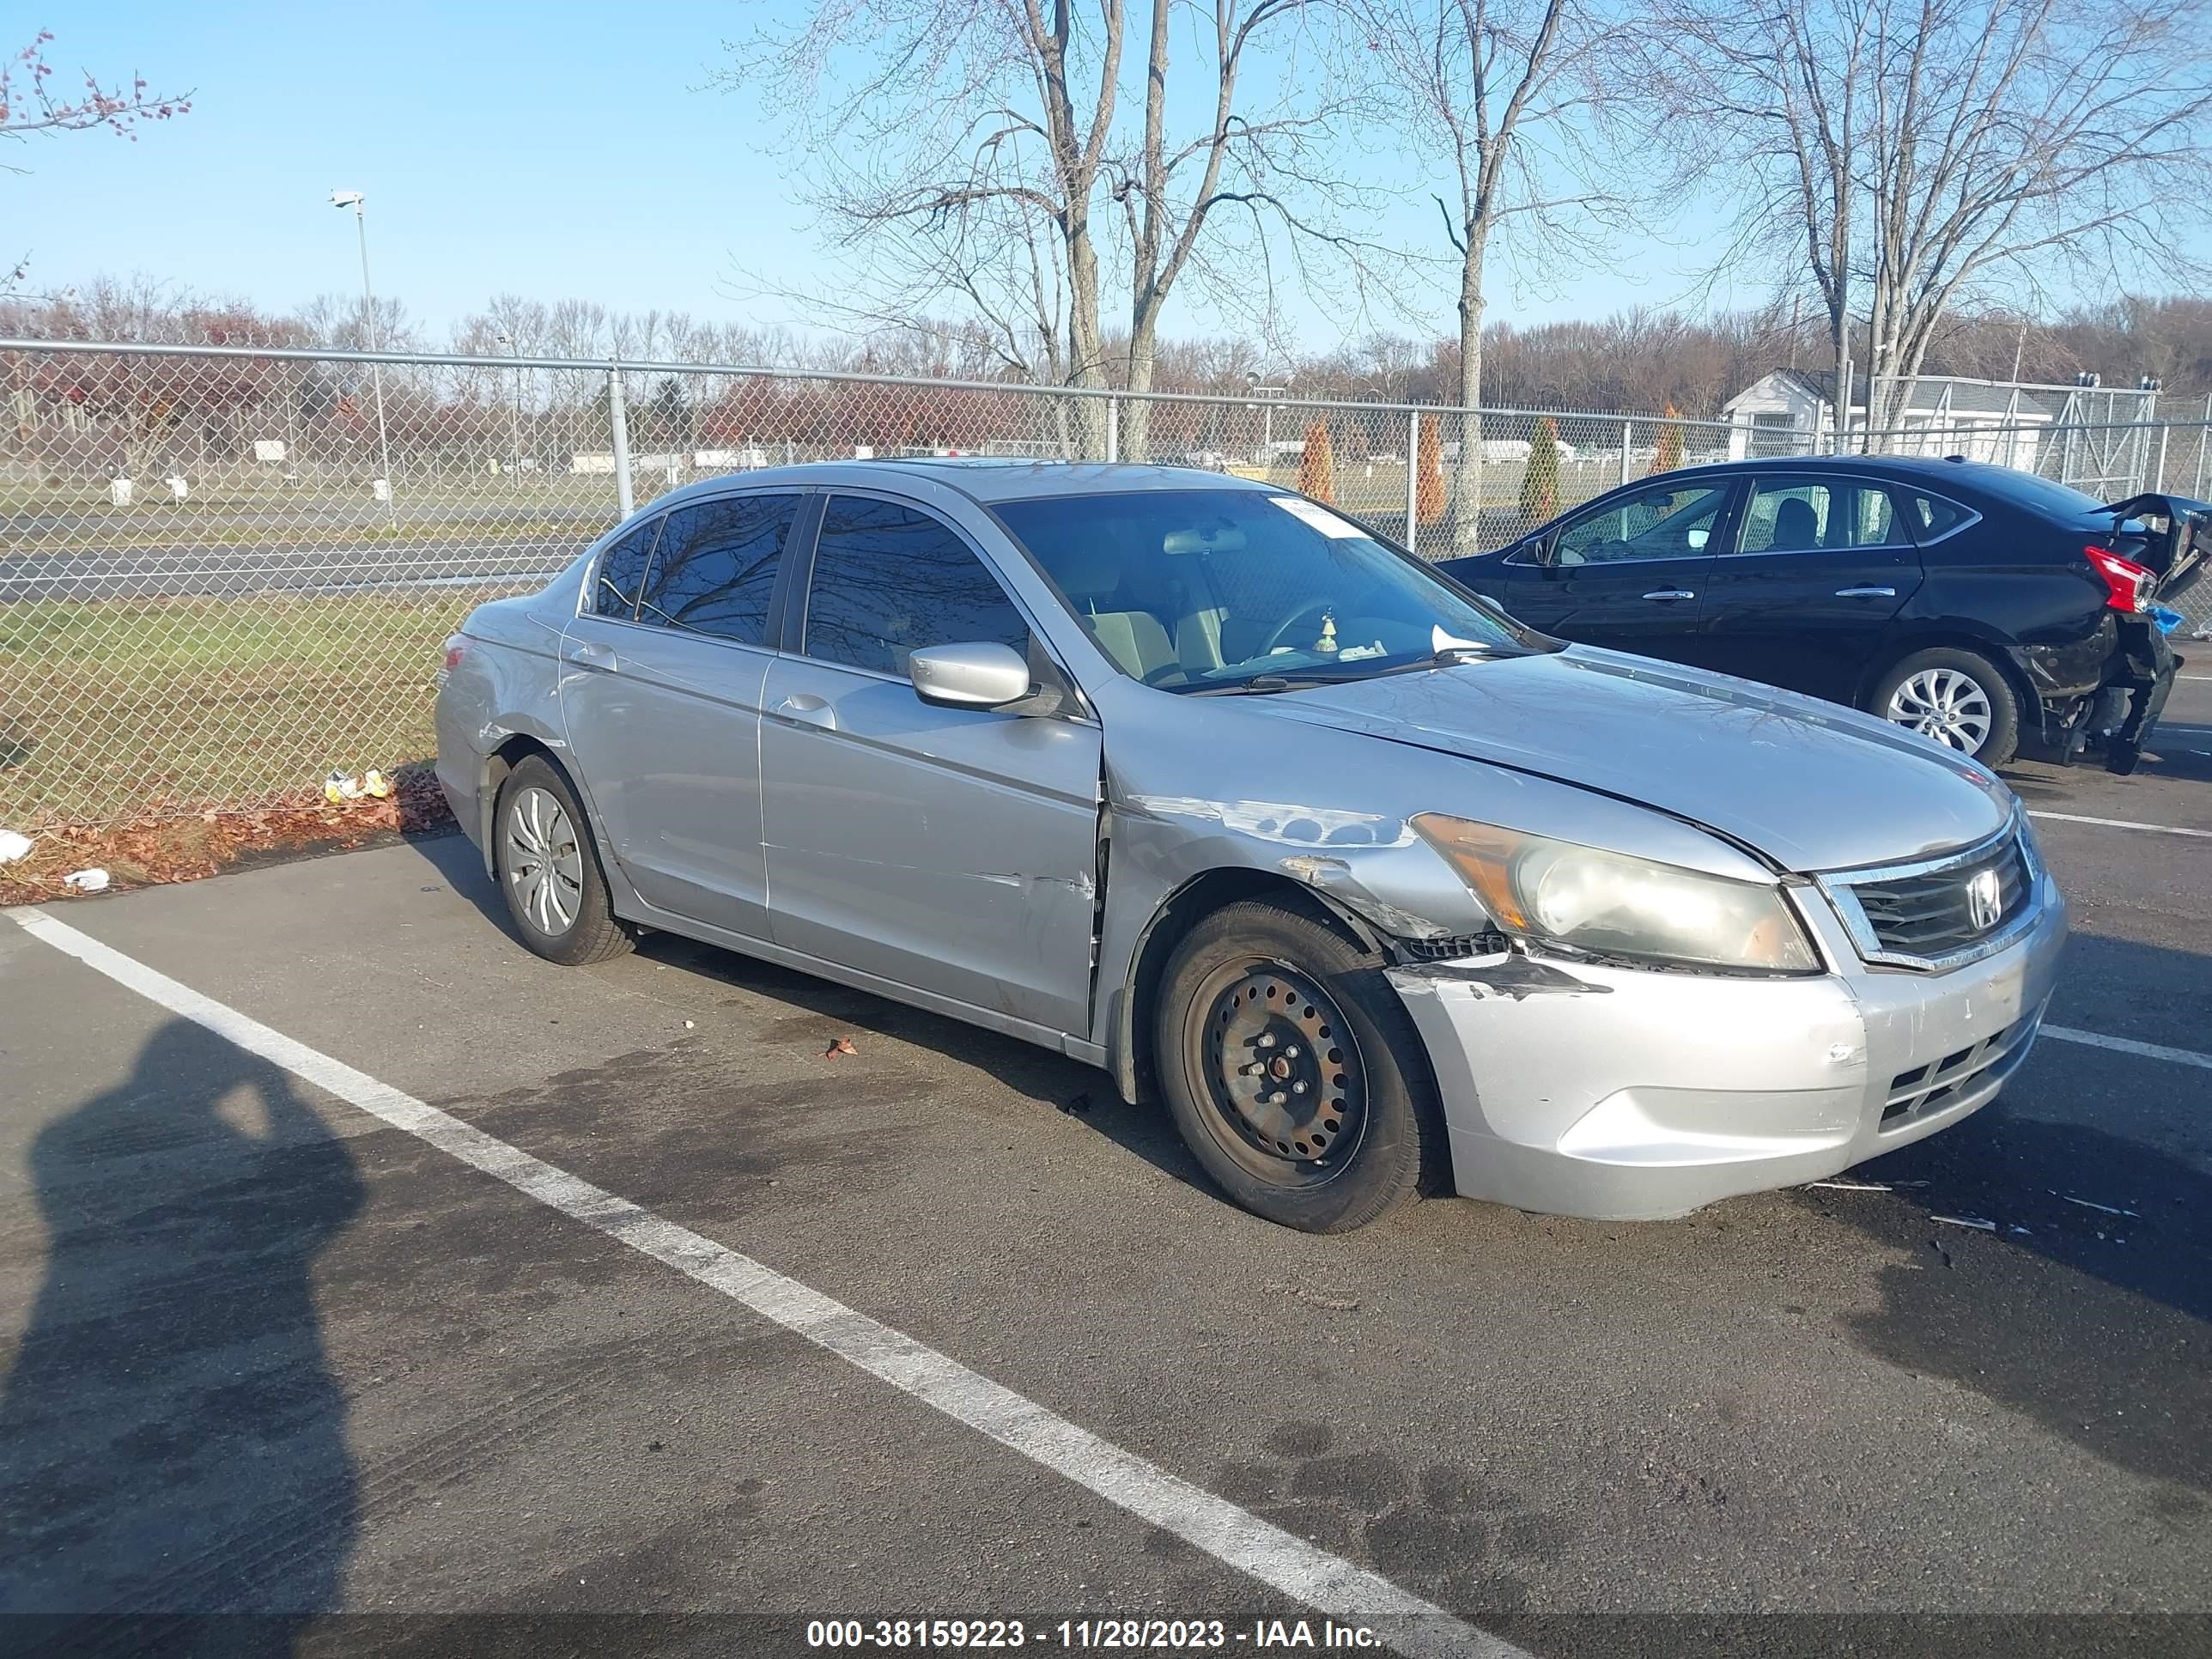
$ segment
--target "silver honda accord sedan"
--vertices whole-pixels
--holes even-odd
[[[1991,1099],[2028,1054],[2051,986],[2066,912],[2016,799],[1990,771],[1923,738],[1826,702],[1538,635],[1329,507],[1264,483],[1174,469],[1106,465],[864,460],[769,470],[679,489],[626,520],[538,594],[483,605],[447,642],[437,713],[440,780],[531,949],[558,963],[601,961],[648,929],[685,934],[1039,1043],[1109,1071],[1125,1099],[1163,1098],[1194,1155],[1230,1197],[1272,1221],[1319,1232],[1357,1227],[1425,1188],[1592,1218],[1669,1218],[1724,1197],[1822,1177],[1954,1124]]]

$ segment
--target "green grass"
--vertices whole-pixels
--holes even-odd
[[[440,590],[398,595],[86,602],[32,601],[0,606],[0,826],[29,832],[51,823],[103,822],[264,804],[315,793],[330,769],[391,769],[434,754],[434,678],[442,638],[491,590]]]
[[[388,769],[434,754],[433,681],[441,642],[474,605],[501,590],[485,587],[325,596],[90,601],[33,600],[0,605],[0,826],[29,831],[51,823],[106,822],[264,804],[313,793],[330,769]],[[212,545],[266,544],[270,526],[222,525],[217,503],[101,511],[99,522],[51,545],[80,551],[185,540]],[[1401,526],[1407,471],[1401,464],[1339,461],[1336,501],[1395,534]],[[550,518],[501,525],[464,521],[401,526],[404,541],[575,533],[575,521]],[[1519,465],[1485,467],[1485,506],[1510,507],[1519,489]],[[1562,507],[1611,486],[1601,468],[1563,469]],[[335,523],[311,532],[319,544],[392,539],[383,523]],[[497,498],[454,488],[444,492],[447,504],[501,505]],[[1275,468],[1271,481],[1294,488],[1295,465]],[[1432,526],[1423,536],[1432,556],[1441,551]],[[275,504],[246,495],[239,506]]]

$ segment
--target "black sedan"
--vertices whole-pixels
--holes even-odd
[[[1873,711],[1997,766],[2024,747],[2066,761],[2093,739],[2103,743],[2111,770],[2132,771],[2178,665],[2152,608],[2195,580],[2212,544],[2212,505],[2157,495],[2111,503],[2027,473],[1959,459],[1838,457],[1734,462],[1680,470],[1620,487],[1494,551],[1444,562],[1442,569],[1532,625],[1560,636],[1739,675]]]

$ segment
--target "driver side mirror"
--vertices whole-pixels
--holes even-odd
[[[947,708],[995,708],[1028,698],[1033,690],[1030,671],[1023,656],[1007,645],[993,641],[978,641],[923,647],[909,653],[908,672],[918,696],[926,703]]]

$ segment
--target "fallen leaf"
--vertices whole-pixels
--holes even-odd
[[[823,1058],[855,1055],[858,1052],[849,1037],[841,1036],[825,1049]]]

